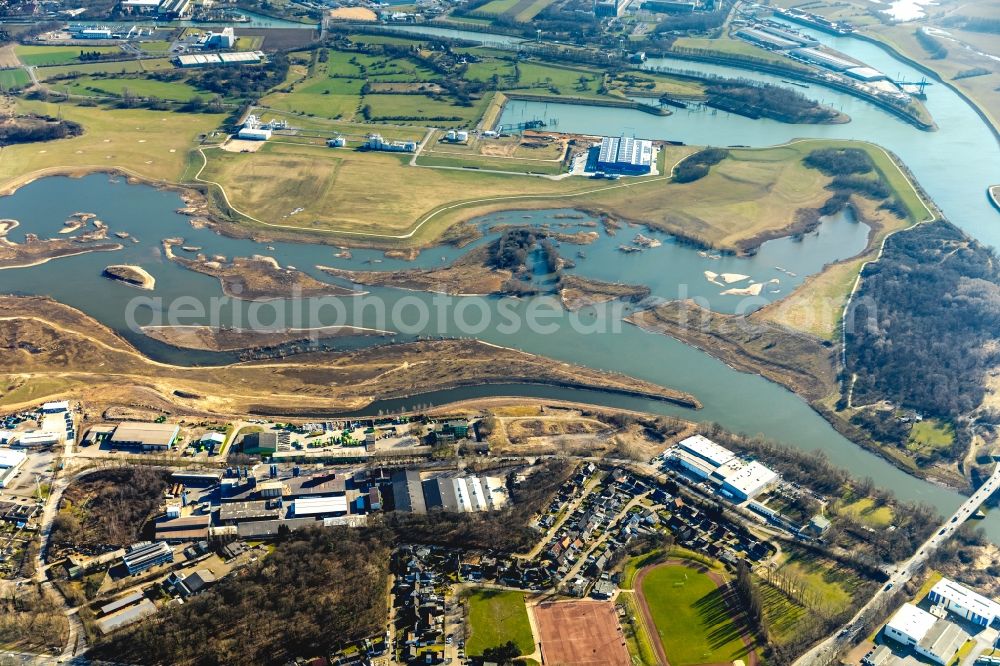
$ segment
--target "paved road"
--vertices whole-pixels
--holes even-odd
[[[853,642],[856,627],[858,622],[866,612],[884,602],[892,595],[895,590],[908,581],[922,568],[933,551],[952,537],[957,529],[976,512],[985,501],[1000,488],[1000,464],[997,465],[991,477],[959,507],[957,511],[932,533],[931,537],[921,546],[913,556],[898,566],[886,582],[874,595],[836,635],[827,638],[796,660],[793,666],[822,666],[831,662],[839,652]]]

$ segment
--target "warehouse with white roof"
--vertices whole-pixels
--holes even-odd
[[[969,635],[956,624],[940,619],[910,603],[905,603],[890,619],[884,628],[884,636],[910,648],[915,652],[943,666],[951,661],[969,638]]]
[[[342,515],[347,514],[348,510],[347,498],[343,495],[328,497],[302,497],[295,499],[292,503],[292,515],[297,518],[306,517],[316,517]]]
[[[712,476],[721,484],[720,493],[728,495],[740,502],[751,499],[777,482],[779,477],[775,472],[758,462],[733,459],[715,471]]]
[[[11,483],[28,457],[24,451],[7,448],[0,448],[0,488],[5,488]]]
[[[933,603],[942,605],[949,611],[979,626],[988,627],[1000,617],[1000,604],[985,597],[947,578],[943,578],[934,585],[927,597]]]

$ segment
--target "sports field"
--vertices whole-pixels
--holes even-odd
[[[757,660],[755,652],[744,644],[742,636],[745,628],[734,618],[719,586],[722,581],[720,574],[707,572],[679,563],[669,563],[642,571],[637,581],[640,593],[640,604],[645,604],[669,662],[673,666],[728,663],[739,659],[752,666]]]
[[[523,654],[531,654],[534,650],[534,641],[525,605],[524,594],[519,592],[488,589],[481,589],[473,592],[467,597],[469,612],[468,624],[469,634],[467,638],[466,648],[469,655],[482,655],[484,650],[502,645],[512,640]]]
[[[631,666],[632,662],[626,646],[626,639],[619,624],[614,603],[587,600],[538,604],[532,609],[540,634],[540,644],[545,663],[566,666]]]

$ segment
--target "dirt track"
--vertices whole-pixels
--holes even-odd
[[[642,591],[642,584],[647,574],[656,568],[664,566],[686,566],[704,574],[715,583],[717,587],[723,590],[723,597],[734,618],[742,614],[742,610],[735,606],[730,594],[726,593],[724,589],[727,584],[725,580],[721,575],[702,566],[686,560],[671,559],[645,567],[638,572],[634,580],[633,589],[648,635],[660,662],[666,666],[670,666],[661,640],[645,597]],[[743,631],[741,638],[742,642],[747,649],[746,666],[759,666],[758,656],[754,648],[755,642],[752,636]]]

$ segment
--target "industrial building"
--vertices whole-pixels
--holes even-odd
[[[622,16],[632,0],[595,0],[593,9],[595,17],[601,18]]]
[[[346,515],[349,511],[346,496],[335,496],[333,497],[305,497],[292,500],[291,515],[297,518],[333,516]]]
[[[121,0],[120,7],[124,14],[152,14],[156,12],[160,4],[160,0]]]
[[[227,65],[231,66],[257,64],[264,60],[264,53],[256,50],[246,52],[212,53],[184,54],[176,56],[176,64],[183,68]]]
[[[675,450],[671,451],[669,458],[676,464],[700,480],[707,480],[718,487],[719,493],[738,503],[751,499],[780,480],[778,474],[758,462],[742,460],[731,451],[700,435],[693,435],[679,442]]]
[[[910,603],[905,603],[890,619],[885,626],[884,635],[943,666],[951,661],[969,637],[961,628],[950,622],[940,619]]]
[[[178,424],[164,423],[130,422],[123,422],[116,427],[114,432],[108,440],[109,445],[113,448],[137,448],[144,451],[167,450],[175,443],[179,434],[179,428]]]
[[[5,488],[12,483],[13,480],[27,459],[26,453],[22,451],[6,448],[0,448],[0,488]]]
[[[381,135],[376,133],[368,136],[364,146],[370,150],[374,150],[388,152],[415,152],[417,147],[417,143],[413,141],[386,141]]]
[[[742,28],[735,33],[747,40],[764,47],[779,50],[783,50],[795,48],[799,48],[803,46],[798,40],[792,40],[781,36],[770,34],[762,30],[755,28]]]
[[[819,46],[821,42],[811,36],[794,31],[769,23],[755,25],[756,28],[765,33],[798,43],[802,46]]]
[[[201,42],[202,48],[215,49],[228,49],[233,48],[236,44],[237,38],[232,27],[228,26],[218,33],[210,31],[203,36]]]
[[[155,525],[155,540],[176,543],[190,541],[198,541],[207,539],[211,519],[210,515],[194,515],[190,516],[157,521]]]
[[[491,477],[439,477],[422,482],[427,509],[437,508],[446,511],[461,512],[478,512],[499,509],[506,503],[506,492],[501,480]]]
[[[863,66],[865,67],[855,67],[845,70],[845,74],[860,81],[869,82],[884,80],[888,78],[885,74],[871,67]]]
[[[123,557],[123,562],[130,574],[134,575],[158,565],[173,561],[173,548],[164,541],[158,542],[140,542],[129,547]]]
[[[776,473],[758,462],[733,459],[715,470],[712,474],[712,479],[720,483],[720,492],[733,498],[738,502],[743,502],[754,497],[777,482],[779,477]]]
[[[410,513],[425,514],[427,510],[420,474],[417,470],[400,470],[392,473],[392,486],[395,510]]]
[[[597,160],[597,169],[605,172],[635,175],[647,174],[652,170],[653,146],[651,141],[638,139],[630,137],[604,137],[601,142]]]
[[[641,8],[647,11],[658,13],[681,14],[692,14],[697,6],[694,2],[688,2],[673,0],[647,0],[642,4]]]
[[[231,502],[222,502],[219,514],[219,519],[222,524],[236,524],[246,521],[269,520],[276,520],[281,518],[283,509],[281,500],[258,500]]]
[[[799,59],[811,64],[818,65],[837,72],[842,72],[853,68],[858,67],[858,63],[848,60],[815,48],[810,47],[791,51]]]
[[[156,607],[150,600],[143,597],[140,592],[140,600],[133,605],[130,605],[118,611],[96,620],[96,625],[103,634],[107,634],[115,630],[133,623],[139,620],[154,614],[158,611]]]
[[[715,468],[721,467],[736,457],[732,452],[701,435],[693,435],[679,442],[678,447]]]
[[[176,19],[185,17],[190,14],[191,0],[162,0],[157,9],[157,13],[161,18],[168,19]]]
[[[950,612],[979,626],[988,627],[1000,618],[1000,604],[989,599],[947,578],[943,578],[934,585],[927,597],[933,603],[941,605]]]
[[[17,446],[24,447],[33,447],[52,446],[61,442],[63,438],[62,434],[58,432],[47,430],[34,430],[18,434],[15,442]]]
[[[272,432],[249,433],[241,439],[241,448],[244,453],[254,455],[271,455],[277,452],[278,438],[277,433]]]

